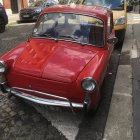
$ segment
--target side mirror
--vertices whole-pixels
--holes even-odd
[[[110,38],[106,41],[110,44],[116,44],[118,42],[118,38],[116,37],[112,37]]]

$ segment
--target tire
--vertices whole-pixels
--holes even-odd
[[[119,30],[115,31],[115,35],[118,39],[118,43],[123,43],[125,36],[125,34],[126,30],[124,28],[123,30]]]
[[[88,108],[87,104],[84,104],[83,111],[84,115],[87,116],[95,115],[98,109],[100,103],[100,99],[99,101],[95,107],[93,108]]]
[[[0,33],[3,33],[5,30],[5,23],[3,19],[1,17],[0,20]]]

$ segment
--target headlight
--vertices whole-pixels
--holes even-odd
[[[114,22],[114,25],[121,25],[126,23],[126,17],[124,16],[122,16]]]
[[[41,12],[41,9],[36,9],[35,12],[37,13]]]
[[[4,61],[0,61],[0,73],[4,73],[6,70],[6,63]]]
[[[82,88],[86,91],[89,92],[90,92],[94,91],[96,87],[96,83],[93,79],[92,77],[87,77],[83,79],[81,83]]]

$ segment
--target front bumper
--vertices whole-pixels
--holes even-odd
[[[6,86],[6,83],[2,83],[4,84],[0,84],[2,85],[0,86],[2,91],[4,92],[2,93],[9,92],[7,93],[12,94],[16,96],[32,102],[39,104],[46,105],[55,106],[66,107],[70,107],[73,112],[74,107],[75,108],[83,108],[83,104],[81,103],[76,103],[72,102],[68,99],[63,97],[57,96],[50,94],[34,90],[27,89],[15,87],[10,88]],[[56,98],[54,99],[48,99],[35,96],[31,94],[30,95],[29,92],[34,93],[39,93],[37,94],[42,95],[47,97]],[[28,93],[26,93],[27,91]]]
[[[120,30],[126,30],[127,26],[127,23],[119,25],[114,25],[114,29],[115,31]]]
[[[51,106],[67,107],[70,108],[74,113],[74,108],[81,108],[85,109],[85,111],[89,110],[91,103],[91,94],[87,92],[86,94],[85,92],[85,98],[83,103],[81,103],[71,102],[68,98],[54,95],[52,94],[42,92],[30,89],[28,89],[17,87],[9,87],[7,86],[7,82],[5,77],[3,73],[0,77],[0,88],[3,93],[8,93],[10,95],[14,95],[23,99],[39,104]]]
[[[21,14],[20,12],[19,17],[21,21],[23,21],[36,20],[37,20],[37,19],[39,15],[38,13],[32,14],[28,14],[28,15],[23,13]]]

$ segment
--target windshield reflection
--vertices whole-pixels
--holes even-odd
[[[103,21],[97,18],[88,16],[75,14],[71,13],[47,13],[43,15],[42,15],[38,21],[38,22],[35,27],[33,33],[33,37],[41,37],[55,39],[60,39],[65,40],[72,41],[84,44],[89,44],[99,46],[103,46],[104,42],[104,25]]]
[[[69,0],[68,4],[69,3],[74,3],[78,4],[82,2],[83,4],[88,5],[96,5],[106,7],[112,10],[124,10],[124,0]]]
[[[42,7],[44,3],[43,1],[39,1],[35,2],[31,4],[30,3],[30,7]]]

